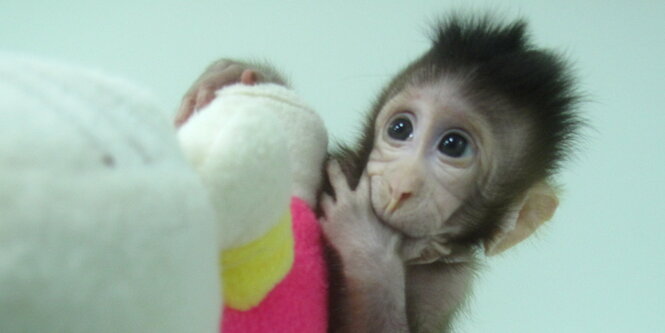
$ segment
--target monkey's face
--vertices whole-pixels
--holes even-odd
[[[490,141],[488,126],[471,108],[460,95],[454,83],[444,81],[436,84],[408,88],[394,96],[380,109],[375,126],[375,142],[367,167],[371,183],[371,200],[374,211],[382,221],[412,237],[420,237],[445,231],[446,222],[487,173],[490,166],[485,161],[492,161],[485,143]]]

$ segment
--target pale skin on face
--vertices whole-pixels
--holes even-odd
[[[471,190],[484,178],[479,176],[488,173],[493,154],[484,143],[492,141],[489,127],[459,95],[453,82],[443,82],[409,87],[392,98],[380,111],[375,126],[375,143],[370,155],[367,171],[370,178],[372,206],[378,217],[385,223],[409,236],[420,237],[444,232],[446,226],[442,225],[463,202]],[[443,138],[451,134],[460,135],[467,140],[468,148],[461,157],[451,157],[440,151],[439,147]],[[405,140],[392,138],[388,133],[390,125],[397,119],[407,119],[412,127],[412,134]]]

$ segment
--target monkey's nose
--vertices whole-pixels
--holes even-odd
[[[403,192],[399,194],[392,197],[386,209],[389,213],[393,213],[398,207],[402,205],[402,203],[412,196],[412,192]]]

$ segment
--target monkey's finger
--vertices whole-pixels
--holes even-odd
[[[241,74],[240,78],[240,82],[243,84],[248,85],[253,85],[258,83],[261,82],[261,77],[258,71],[251,69],[245,69]]]
[[[333,208],[335,204],[334,200],[331,196],[327,194],[323,194],[320,200],[320,203],[323,214],[323,217],[328,217]]]
[[[369,193],[370,187],[370,179],[368,174],[367,169],[365,169],[360,178],[359,184],[356,188],[356,192],[366,194],[364,193]]]
[[[176,127],[179,127],[185,123],[193,113],[194,109],[195,101],[194,97],[190,94],[187,94],[183,99],[174,119],[174,123]]]
[[[205,73],[215,71],[222,71],[227,68],[233,65],[234,63],[232,60],[223,58],[216,61],[209,65],[205,72]]]
[[[327,169],[328,176],[331,184],[338,198],[347,194],[350,190],[345,176],[338,161],[333,159],[328,162]]]
[[[214,89],[202,88],[197,92],[195,104],[193,110],[197,111],[208,105],[215,97],[215,91]]]
[[[322,216],[318,218],[319,223],[321,226],[325,226],[328,222],[325,216]]]

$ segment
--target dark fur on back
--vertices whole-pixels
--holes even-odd
[[[361,139],[355,146],[340,146],[332,154],[332,158],[339,160],[348,177],[351,186],[355,187],[367,163],[374,141],[374,126],[378,113],[384,104],[407,86],[434,83],[443,77],[450,76],[461,78],[463,94],[493,125],[497,131],[510,131],[512,122],[518,119],[526,121],[529,129],[524,139],[527,144],[518,157],[504,165],[499,173],[506,179],[494,180],[494,184],[483,184],[493,188],[491,197],[480,187],[475,194],[468,198],[460,211],[456,212],[455,218],[468,225],[466,233],[458,241],[471,245],[493,236],[497,231],[498,223],[514,200],[536,182],[546,179],[554,174],[568,151],[580,122],[575,112],[578,97],[568,65],[558,54],[532,45],[526,32],[526,24],[522,19],[506,24],[485,16],[478,18],[455,15],[442,20],[437,24],[433,35],[431,48],[418,59],[410,64],[393,79],[378,97],[370,114],[367,118]]]

